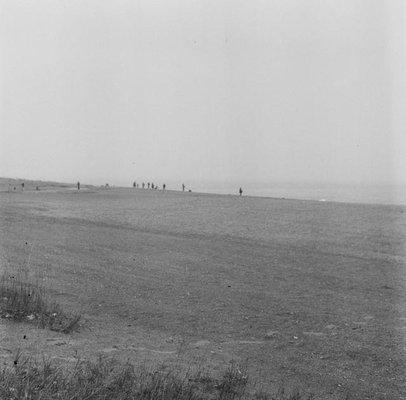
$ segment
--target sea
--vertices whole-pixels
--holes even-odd
[[[225,183],[208,183],[196,182],[186,186],[195,192],[226,194],[237,194],[240,187],[243,189],[243,195],[252,196],[293,199],[355,203],[377,204],[406,205],[406,185],[394,185],[384,184],[378,185],[356,184],[310,183],[264,183],[260,184],[256,183],[235,184]]]

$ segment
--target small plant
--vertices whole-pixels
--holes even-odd
[[[78,328],[80,319],[80,315],[71,315],[64,312],[58,303],[48,301],[44,289],[30,283],[24,282],[14,276],[3,275],[0,280],[0,317],[9,319],[20,322],[25,321],[35,323],[41,327],[65,333],[70,333]]]

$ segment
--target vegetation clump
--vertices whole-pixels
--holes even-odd
[[[198,373],[193,376],[189,374],[177,374],[173,372],[165,372],[143,368],[136,369],[132,364],[121,364],[114,360],[99,358],[96,362],[84,361],[79,361],[67,369],[55,366],[50,361],[45,361],[39,366],[28,359],[23,360],[19,356],[14,362],[14,366],[0,370],[0,398],[15,400],[25,399],[40,400],[52,400],[56,399],[65,400],[156,400],[241,400],[245,399],[254,400],[302,400],[306,398],[296,394],[292,396],[270,395],[263,392],[250,394],[247,390],[247,377],[239,369],[232,365],[221,378],[215,379]]]
[[[75,330],[79,327],[80,315],[71,314],[64,312],[60,305],[54,302],[49,301],[45,293],[44,289],[34,284],[25,282],[10,275],[3,275],[0,280],[0,317],[9,319],[20,322],[25,321],[34,323],[43,328],[48,328],[54,331],[69,333]]]

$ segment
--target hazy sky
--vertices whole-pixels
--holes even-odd
[[[406,182],[405,85],[405,10],[403,0],[229,0],[196,1],[146,0],[49,0],[0,0],[0,176],[33,178],[94,183],[126,183],[134,179],[173,180],[291,181]]]

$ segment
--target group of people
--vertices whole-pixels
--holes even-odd
[[[141,186],[143,190],[144,189],[146,188],[149,189],[159,189],[159,187],[153,183],[147,182],[148,183],[142,182]],[[134,181],[133,184],[133,188],[139,188],[139,184],[138,183]],[[184,183],[182,183],[181,187],[183,192],[186,190],[186,187]],[[241,187],[240,187],[238,192],[241,197],[243,193],[243,191]],[[166,190],[166,185],[164,182],[161,189]],[[191,189],[188,189],[188,192],[191,192]]]
[[[159,189],[158,185],[155,184],[150,182],[145,183],[143,181],[141,185],[142,189],[153,189],[155,190]],[[134,181],[132,186],[134,187],[132,188],[138,188],[140,187],[139,183],[138,183]],[[162,190],[166,190],[166,185],[164,182],[162,185]],[[185,187],[186,188],[184,184],[182,184],[182,190],[185,191]]]
[[[155,189],[155,190],[159,189],[158,185],[157,185],[153,183],[147,182],[148,183],[142,182],[142,189]],[[133,188],[138,188],[141,186],[136,182],[134,180],[133,184]],[[166,186],[165,182],[162,186],[162,189],[165,190],[166,188]]]
[[[144,182],[143,181],[141,185],[142,189],[152,189],[156,190],[160,188],[159,187],[153,183],[149,182],[146,183]],[[138,188],[140,187],[138,183],[134,181],[133,184],[133,188]],[[182,183],[182,191],[184,192],[186,189],[186,187],[184,183]],[[242,188],[240,187],[238,193],[239,191],[239,195],[242,196],[243,192]],[[163,183],[162,188],[162,190],[166,190],[166,185],[167,184]],[[77,189],[80,190],[80,182],[77,182]],[[24,182],[22,185],[23,189],[24,187]],[[188,189],[189,192],[191,192],[191,189]],[[106,184],[106,187],[108,187],[108,184]]]

